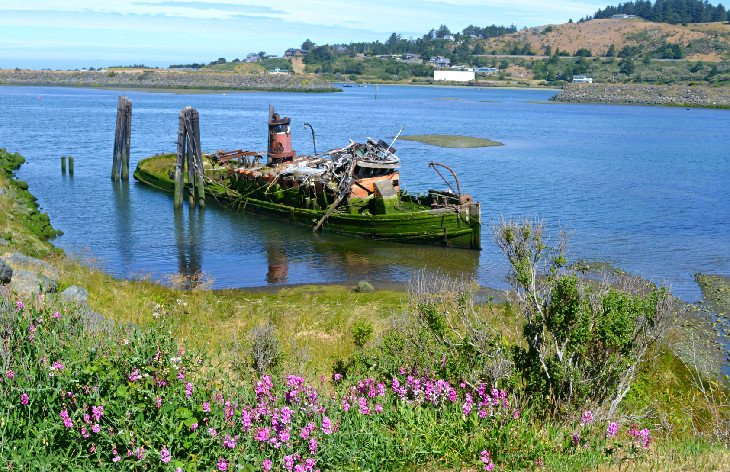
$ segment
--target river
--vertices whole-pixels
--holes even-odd
[[[28,162],[18,171],[62,235],[53,243],[119,277],[148,277],[163,281],[173,274],[202,271],[216,289],[284,284],[369,281],[373,283],[406,281],[419,269],[476,278],[483,285],[504,289],[507,263],[492,239],[492,227],[502,216],[543,218],[552,236],[561,228],[570,232],[570,259],[600,260],[668,286],[680,297],[693,302],[701,296],[692,276],[697,272],[730,275],[730,154],[728,150],[730,111],[722,110],[547,103],[555,91],[369,85],[344,89],[344,93],[326,94],[220,92],[192,94],[39,87],[0,87],[0,146],[23,154]],[[391,140],[403,126],[403,134],[463,134],[503,141],[501,148],[443,149],[415,142],[395,142],[402,163],[401,185],[413,193],[444,185],[427,165],[432,159],[452,166],[460,177],[462,189],[482,202],[484,248],[481,252],[377,242],[328,234],[315,236],[311,230],[235,213],[211,206],[203,211],[173,212],[171,196],[136,183],[112,184],[110,176],[117,96],[124,93],[133,101],[132,172],[137,161],[152,154],[175,151],[178,112],[188,104],[200,111],[202,149],[266,149],[266,113],[270,103],[282,114],[291,117],[295,149],[301,153],[312,153],[311,135],[302,125],[310,122],[317,134],[317,151],[371,138]],[[75,176],[61,175],[60,155],[74,156]]]

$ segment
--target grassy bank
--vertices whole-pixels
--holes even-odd
[[[15,469],[234,470],[248,466],[261,470],[391,470],[490,470],[493,464],[500,470],[688,470],[721,470],[730,463],[726,446],[728,417],[725,385],[698,375],[689,359],[677,357],[664,338],[650,346],[627,396],[610,416],[598,403],[584,379],[576,390],[580,402],[557,396],[539,383],[546,379],[520,362],[520,355],[530,356],[521,304],[473,304],[474,286],[465,281],[415,281],[408,292],[397,290],[356,291],[346,286],[300,286],[268,291],[244,290],[183,290],[145,280],[120,280],[66,256],[47,241],[53,234],[20,218],[32,205],[9,172],[0,172],[0,228],[7,236],[0,255],[19,252],[41,257],[58,271],[59,291],[76,284],[88,288],[88,307],[59,300],[55,295],[21,296],[0,290],[0,376],[0,458]],[[656,298],[582,286],[582,292],[571,292],[573,279],[564,279],[550,298],[568,303],[546,327],[546,336],[561,336],[563,323],[575,313],[601,327],[589,338],[571,326],[577,366],[588,353],[612,352],[618,367],[631,360],[616,345],[631,351],[623,326],[634,326],[658,307]],[[111,324],[94,322],[88,310],[102,314]],[[20,157],[0,151],[0,158],[17,163]],[[609,307],[592,311],[586,306]],[[556,410],[553,400],[565,406]]]

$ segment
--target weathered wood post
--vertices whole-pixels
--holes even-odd
[[[66,173],[66,156],[61,156],[61,170],[63,175],[67,174]]]
[[[198,111],[188,106],[181,110],[179,116],[178,143],[178,150],[175,173],[174,207],[181,208],[185,186],[185,175],[187,172],[188,193],[190,206],[194,207],[196,202],[201,208],[205,208],[205,198],[202,153],[200,143],[199,116]]]
[[[130,100],[125,96],[119,96],[118,102],[114,149],[112,173],[111,177],[113,181],[124,180],[128,180],[129,176],[129,161],[131,138],[131,126],[132,104]]]
[[[74,160],[72,156],[68,156],[68,171],[70,176],[73,176],[74,174]]]
[[[179,118],[178,140],[177,147],[177,157],[175,169],[174,205],[176,209],[181,208],[183,203],[184,175],[185,144],[186,140],[185,115],[185,109],[180,111]]]
[[[124,114],[124,137],[123,148],[121,156],[121,179],[125,181],[129,181],[129,165],[131,141],[132,108],[132,102],[126,97],[124,97],[125,101]]]

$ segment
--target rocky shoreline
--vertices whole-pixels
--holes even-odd
[[[571,103],[626,104],[662,106],[674,106],[730,109],[730,87],[716,87],[677,85],[608,84],[568,84],[551,100],[556,102]]]
[[[230,72],[192,71],[158,69],[95,71],[69,71],[2,69],[0,73],[0,85],[11,85],[59,86],[82,87],[135,88],[164,89],[199,89],[222,90],[315,92],[335,92],[339,90],[323,79],[310,75],[239,74]]]

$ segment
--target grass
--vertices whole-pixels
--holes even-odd
[[[500,146],[504,143],[483,138],[479,138],[467,136],[435,134],[428,134],[426,135],[410,135],[402,136],[398,139],[409,141],[416,141],[435,146],[451,148],[474,148]]]

